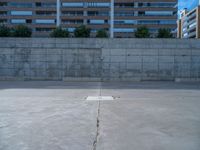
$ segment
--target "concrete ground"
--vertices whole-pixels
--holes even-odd
[[[151,82],[128,83],[124,82],[120,83],[101,83],[89,82],[91,83],[77,82],[72,83],[66,82],[0,82],[0,150],[200,150],[200,83]],[[85,101],[86,96],[97,96],[101,93],[105,96],[115,96],[115,101]]]

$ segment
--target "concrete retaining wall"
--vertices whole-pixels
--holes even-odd
[[[62,80],[69,81],[73,80],[86,81],[115,80],[129,81],[150,80],[192,80],[196,81],[200,80],[200,40],[194,39],[187,40],[173,39],[72,39],[60,39],[38,38],[32,38],[28,39],[24,38],[0,38],[0,78],[3,80],[19,79],[17,80]]]

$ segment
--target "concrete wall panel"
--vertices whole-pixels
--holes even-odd
[[[66,80],[74,78],[75,79],[92,79],[113,80],[129,81],[146,80],[174,80],[177,78],[192,79],[200,79],[200,41],[195,39],[186,40],[174,39],[88,39],[69,39],[27,38],[19,39],[21,38],[0,38],[0,79],[10,79],[15,78],[15,79],[38,80]]]

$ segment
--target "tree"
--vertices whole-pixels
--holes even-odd
[[[90,32],[91,30],[84,25],[77,27],[74,32],[75,37],[90,37]]]
[[[60,38],[69,37],[69,33],[68,30],[65,30],[60,27],[57,27],[57,28],[53,30],[50,34],[50,37],[59,37]]]
[[[13,33],[12,33],[14,37],[31,37],[32,33],[31,29],[30,29],[26,26],[23,25],[19,25],[17,26],[13,29]]]
[[[135,37],[138,38],[149,38],[150,36],[150,34],[148,28],[144,26],[140,27],[139,27],[135,33]]]
[[[103,30],[98,30],[96,36],[98,38],[107,38],[108,36],[107,32],[106,31],[102,29]]]
[[[4,25],[0,25],[0,37],[9,37],[10,35],[10,28]]]
[[[172,38],[173,36],[173,35],[170,30],[171,29],[162,28],[164,29],[159,29],[158,32],[158,36],[156,37],[161,38]]]

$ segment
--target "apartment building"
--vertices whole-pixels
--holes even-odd
[[[200,38],[200,6],[197,6],[197,7],[193,9],[190,11],[189,11],[186,9],[182,10],[181,13],[181,17],[178,21],[177,23],[178,28],[177,37],[180,38]]]
[[[57,26],[61,26],[63,28],[68,29],[68,31],[73,32],[75,28],[81,25],[85,25],[91,29],[92,37],[100,29],[105,29],[109,33],[110,37],[134,37],[134,33],[138,27],[142,26],[146,26],[150,31],[151,35],[154,36],[157,34],[159,28],[169,28],[176,35],[175,31],[177,27],[176,21],[177,19],[177,0],[83,0],[17,0],[0,0],[0,23],[4,23],[11,27],[15,26],[19,24],[26,24],[31,28],[33,32],[33,36],[48,36],[51,31]]]

